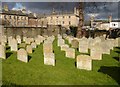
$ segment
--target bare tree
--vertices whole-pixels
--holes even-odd
[[[79,2],[79,21],[77,33],[76,37],[79,38],[83,37],[82,36],[82,29],[84,21],[83,6],[84,2]]]

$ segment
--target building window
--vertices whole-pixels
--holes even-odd
[[[6,15],[4,15],[5,20],[6,19]]]
[[[11,19],[11,16],[8,17]]]
[[[64,25],[64,20],[63,23]]]
[[[69,20],[69,25],[71,25],[71,22]]]

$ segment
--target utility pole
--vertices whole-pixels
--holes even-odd
[[[79,38],[81,38],[83,34],[82,33],[82,29],[84,21],[83,6],[84,2],[79,2],[79,21],[77,33],[76,37]]]

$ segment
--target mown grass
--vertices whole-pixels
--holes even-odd
[[[76,68],[75,63],[75,59],[66,58],[65,56],[65,52],[60,50],[60,47],[57,46],[57,40],[55,40],[53,44],[56,61],[56,66],[52,66],[44,65],[43,58],[43,48],[42,44],[37,47],[32,54],[28,54],[30,59],[28,63],[20,62],[22,61],[17,60],[17,53],[15,52],[10,52],[10,50],[8,47],[6,53],[8,53],[7,59],[6,60],[2,60],[2,75],[3,85],[119,85],[120,83],[119,77],[120,75],[120,70],[119,61],[113,58],[114,57],[118,57],[118,53],[114,52],[116,51],[111,50],[111,55],[104,54],[103,57],[104,58],[100,61],[93,61],[93,67],[92,71],[80,70]],[[80,54],[76,48],[76,56]],[[120,51],[120,49],[116,48],[115,49],[115,50]],[[68,43],[67,40],[66,43]]]

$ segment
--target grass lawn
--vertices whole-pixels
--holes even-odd
[[[120,85],[120,78],[119,80],[120,74],[120,64],[117,59],[118,55],[115,51],[120,51],[120,49],[119,48],[115,48],[113,52],[111,49],[111,55],[104,54],[103,57],[104,58],[100,61],[93,61],[93,69],[92,71],[80,70],[76,68],[75,63],[75,59],[66,58],[65,56],[65,52],[64,51],[60,51],[60,47],[57,46],[57,40],[55,40],[53,44],[56,61],[56,66],[52,66],[44,65],[43,58],[43,48],[42,44],[40,45],[35,49],[34,50],[33,54],[29,54],[29,62],[27,63],[22,62],[18,60],[17,59],[17,53],[15,52],[10,52],[10,50],[8,47],[6,52],[7,54],[7,59],[5,60],[1,59],[2,61],[2,75],[3,85]],[[76,49],[76,56],[80,54]],[[67,40],[66,43],[68,43]]]

